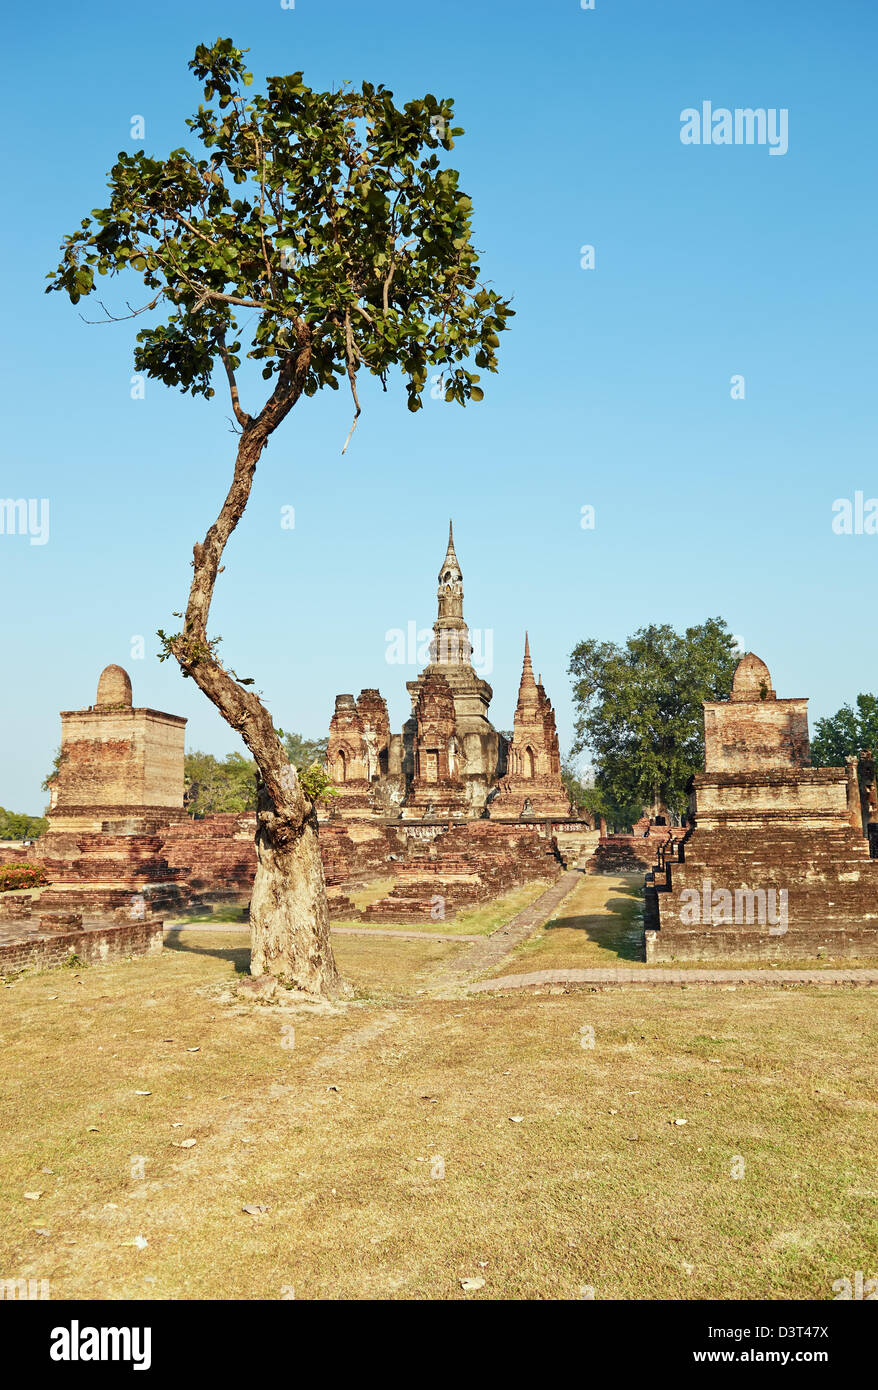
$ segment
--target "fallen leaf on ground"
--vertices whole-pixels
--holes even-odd
[[[460,1280],[461,1288],[465,1291],[475,1291],[485,1286],[485,1280],[479,1276],[475,1278],[465,1278]]]
[[[196,1145],[196,1139],[190,1138],[191,1139],[186,1139],[180,1142],[179,1147],[184,1148],[190,1148]]]
[[[510,1122],[519,1123],[523,1122],[523,1116],[510,1116],[509,1118]]]
[[[147,1247],[148,1243],[147,1239],[140,1235],[139,1235],[130,1240],[122,1243],[125,1246],[130,1246],[135,1247],[141,1250]]]
[[[30,1191],[23,1194],[24,1198],[30,1200],[38,1200],[42,1195],[42,1191]]]
[[[682,1126],[687,1124],[687,1120],[682,1118],[675,1118],[670,1122],[676,1126]]]
[[[152,1093],[148,1090],[138,1090],[133,1093],[139,1096],[150,1096]]]
[[[242,1211],[247,1214],[257,1217],[267,1212],[269,1209],[266,1205],[252,1204],[242,1206]]]

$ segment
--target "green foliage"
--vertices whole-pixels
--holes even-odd
[[[186,754],[184,767],[186,805],[189,812],[199,818],[209,814],[252,811],[257,807],[257,763],[237,752],[231,753],[221,760],[210,754],[196,751]],[[327,791],[329,780],[322,768],[328,742],[327,738],[309,739],[299,734],[277,730],[291,763],[296,769],[304,792],[313,800],[332,793]]]
[[[669,625],[652,625],[635,633],[623,646],[589,639],[578,643],[571,655],[569,669],[577,714],[574,753],[589,749],[596,769],[595,784],[612,810],[608,819],[630,823],[657,798],[679,813],[687,809],[685,786],[690,776],[703,767],[704,750],[702,701],[728,698],[738,655],[733,639],[723,619],[711,619],[678,635]]]
[[[58,775],[62,760],[62,751],[59,745],[55,752],[51,769],[41,783],[41,789],[45,792],[49,791],[51,784]]]
[[[298,775],[300,784],[306,796],[315,803],[322,798],[334,797],[338,794],[332,785],[331,778],[320,763],[315,762],[307,768],[299,770]]]
[[[856,756],[869,748],[878,757],[878,695],[862,693],[856,697],[856,708],[847,703],[833,715],[817,721],[811,741],[811,760],[814,767],[843,766],[847,756]]]
[[[256,762],[237,752],[230,753],[222,760],[204,752],[196,751],[186,754],[184,763],[185,803],[189,812],[199,818],[209,814],[247,811],[256,809]]]
[[[590,785],[583,783],[577,775],[572,759],[569,756],[562,761],[561,780],[571,800],[575,812],[592,814],[597,824],[600,817],[605,817],[609,825],[617,828],[630,825],[640,813],[640,808],[631,811],[618,805],[607,789],[596,784]]]
[[[97,278],[131,270],[141,277],[162,320],[137,333],[136,369],[172,387],[210,397],[217,358],[234,372],[244,351],[239,319],[250,327],[246,356],[259,362],[267,380],[296,358],[309,338],[304,394],[354,378],[362,367],[385,382],[389,370],[398,367],[406,383],[409,409],[418,410],[431,367],[442,371],[447,401],[482,400],[478,369],[496,371],[499,336],[513,312],[508,301],[480,281],[477,251],[471,241],[472,201],[459,189],[459,174],[439,161],[463,130],[455,126],[451,100],[428,95],[399,107],[383,85],[319,92],[307,87],[300,72],[268,78],[264,94],[244,96],[252,80],[241,51],[228,38],[198,47],[189,68],[203,85],[204,101],[187,124],[201,152],[178,148],[162,159],[121,151],[110,173],[110,203],[94,210],[62,244],[62,258],[47,289],[65,291],[74,304],[95,290]]]
[[[290,733],[278,730],[290,762],[300,772],[310,767],[316,763],[322,765],[325,760],[328,744],[328,736],[317,739],[308,739],[296,733]]]
[[[47,830],[48,822],[44,817],[34,817],[24,813],[15,813],[0,807],[0,840],[30,840],[37,839]]]

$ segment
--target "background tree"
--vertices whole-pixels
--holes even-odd
[[[239,813],[257,809],[257,778],[258,770],[255,760],[248,759],[238,752],[230,753],[222,760],[201,751],[194,751],[186,754],[184,762],[185,792],[184,800],[187,810],[196,817],[219,813]]]
[[[31,816],[26,813],[15,813],[0,807],[0,840],[30,840],[39,838],[47,829],[48,823],[45,818]]]
[[[211,398],[216,370],[225,378],[239,436],[231,484],[221,512],[193,553],[193,578],[180,631],[161,635],[164,658],[173,657],[242,737],[260,769],[256,873],[250,912],[253,974],[272,972],[304,990],[333,993],[340,984],[331,948],[316,816],[263,702],[218,654],[218,638],[208,635],[210,607],[225,548],[247,505],[259,458],[274,432],[300,400],[346,380],[352,397],[354,429],[361,411],[357,383],[362,370],[385,383],[393,368],[402,372],[410,410],[419,410],[430,368],[440,369],[447,399],[462,404],[483,398],[474,367],[496,371],[499,336],[511,312],[508,302],[482,283],[471,235],[472,201],[459,190],[457,171],[441,167],[439,153],[454,146],[452,102],[429,95],[398,108],[383,85],[321,92],[307,88],[300,73],[268,78],[264,96],[243,97],[253,79],[231,39],[219,39],[210,47],[199,45],[190,66],[204,88],[204,102],[187,124],[205,152],[203,157],[179,147],[164,160],[122,151],[109,176],[110,199],[62,243],[62,259],[47,288],[66,292],[74,304],[95,290],[95,278],[129,270],[141,276],[152,297],[137,313],[161,309],[160,321],[137,333],[136,370],[185,391]],[[249,326],[247,356],[260,364],[268,395],[255,414],[246,410],[238,393],[244,318]]]
[[[613,809],[611,817],[631,824],[645,807],[661,802],[678,815],[687,809],[686,783],[693,773],[703,768],[704,750],[702,701],[727,699],[739,653],[724,620],[716,618],[678,634],[668,625],[652,625],[637,632],[622,646],[590,639],[580,642],[571,653],[570,664],[576,713],[574,753],[589,750],[595,769],[595,783]]]
[[[62,758],[62,751],[59,745],[54,754],[52,766],[50,770],[46,775],[41,783],[41,789],[45,792],[49,791],[52,784],[59,774]]]
[[[612,830],[628,828],[641,813],[641,806],[621,806],[607,788],[598,785],[593,771],[585,781],[575,767],[572,753],[562,760],[561,779],[575,809],[591,814],[598,829],[601,817],[605,819]]]
[[[816,767],[843,766],[847,756],[858,756],[861,752],[871,749],[874,755],[878,757],[878,697],[874,694],[862,693],[856,697],[855,708],[846,703],[833,715],[817,721],[811,741],[811,764]]]
[[[186,754],[184,764],[185,786],[185,804],[191,814],[198,817],[216,813],[239,813],[256,810],[258,768],[255,760],[246,758],[239,752],[228,753],[222,760],[204,752],[194,751]],[[329,739],[308,739],[299,734],[279,732],[289,760],[300,775],[322,767]]]
[[[317,764],[321,765],[325,762],[328,746],[328,736],[316,739],[308,739],[297,733],[282,733],[282,740],[288,759],[299,772],[303,771]]]

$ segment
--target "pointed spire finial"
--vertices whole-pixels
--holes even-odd
[[[520,693],[526,690],[532,690],[535,686],[529,644],[529,635],[526,631],[524,656],[520,688]]]
[[[453,527],[453,523],[449,520],[449,533],[448,546],[440,575],[449,569],[455,570],[460,574],[460,565],[454,548]]]

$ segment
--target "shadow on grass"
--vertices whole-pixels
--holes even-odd
[[[249,974],[251,952],[250,947],[228,948],[210,947],[203,944],[189,944],[180,940],[180,931],[193,930],[192,928],[176,928],[164,932],[164,949],[210,957],[232,963],[237,974]]]
[[[604,949],[613,952],[622,960],[640,961],[644,959],[643,926],[641,916],[642,894],[637,886],[622,886],[618,891],[624,896],[609,898],[604,905],[610,914],[588,914],[552,919],[544,928],[546,935],[558,929],[578,931]]]

